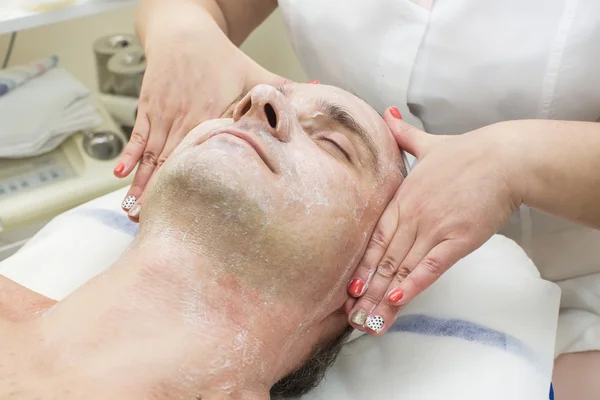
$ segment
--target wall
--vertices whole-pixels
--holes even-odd
[[[68,70],[78,79],[88,87],[95,89],[96,85],[92,44],[97,38],[107,34],[122,33],[133,33],[134,6],[109,13],[65,22],[24,31],[18,33],[11,61],[11,65],[23,63],[51,54],[55,54],[59,56],[61,66]],[[301,82],[307,80],[290,46],[280,14],[277,10],[268,20],[251,35],[242,47],[245,52],[268,69],[276,73]],[[0,35],[0,59],[4,57],[4,50],[8,42],[8,35]]]

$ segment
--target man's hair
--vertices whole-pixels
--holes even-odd
[[[312,356],[299,368],[290,374],[280,380],[270,389],[271,400],[289,399],[293,399],[305,394],[314,388],[320,383],[329,367],[333,364],[354,328],[349,326],[333,341],[322,344],[314,351]]]

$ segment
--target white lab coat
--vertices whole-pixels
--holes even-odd
[[[528,119],[548,119],[596,121],[600,118],[600,0],[345,0],[280,0],[279,4],[295,51],[310,78],[347,89],[361,97],[381,112],[388,106],[397,105],[406,121],[431,133],[460,134],[503,120]],[[523,206],[501,232],[517,241],[535,262],[544,278],[559,281],[600,272],[600,232],[548,216]]]

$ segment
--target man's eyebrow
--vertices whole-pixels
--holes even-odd
[[[281,93],[285,96],[286,94],[286,85],[278,85],[274,87],[276,88],[275,89]]]
[[[363,145],[367,149],[370,160],[374,169],[376,168],[379,157],[379,152],[371,136],[363,126],[357,122],[355,118],[350,113],[340,106],[330,101],[321,99],[318,103],[321,110],[331,119],[354,135]]]

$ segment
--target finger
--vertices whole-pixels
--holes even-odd
[[[395,321],[398,314],[407,303],[403,290],[399,287],[399,283],[405,280],[407,276],[414,272],[419,263],[433,246],[424,240],[417,240],[406,256],[394,275],[381,295],[380,300],[373,309],[366,321],[365,326],[368,333],[376,335],[382,335],[392,326]]]
[[[389,107],[384,114],[384,120],[390,129],[396,140],[400,148],[410,153],[419,159],[425,154],[429,146],[429,137],[430,135],[416,128],[397,117],[400,114],[396,112],[397,108],[393,107]]]
[[[417,263],[410,273],[406,274],[412,267],[412,264],[407,264],[407,269],[397,275],[386,296],[385,303],[393,307],[400,306],[406,304],[412,300],[419,294],[434,283],[437,279],[459,260],[467,255],[471,251],[457,240],[446,240],[437,244],[433,248],[417,261]],[[401,292],[402,296],[396,296],[396,302],[389,298],[391,293],[397,290]]]
[[[169,128],[166,125],[165,121],[160,119],[152,120],[150,137],[146,147],[143,152],[140,162],[131,186],[122,204],[122,208],[127,212],[132,208],[141,196],[157,165],[159,155],[163,150]]]
[[[156,167],[153,170],[144,187],[140,196],[136,198],[135,204],[128,212],[128,218],[134,222],[139,222],[139,216],[143,202],[144,194],[146,188],[156,174],[157,172],[181,141],[186,136],[180,133],[185,131],[180,130],[176,133],[174,133],[172,128],[172,132],[169,134],[164,147],[157,161]]]
[[[353,309],[355,302],[356,304],[357,299],[353,298],[354,297],[349,297],[344,304],[343,309],[344,307],[344,312],[346,315],[350,315],[351,313],[352,307]]]
[[[144,194],[142,193],[139,199],[137,199],[134,205],[127,212],[128,218],[133,222],[139,223],[140,213],[141,215],[141,210],[144,199]]]
[[[359,297],[364,293],[377,266],[382,258],[398,227],[399,215],[399,210],[394,198],[385,209],[376,226],[367,245],[365,252],[353,276],[348,285],[348,293],[354,297]]]
[[[387,286],[379,298],[379,303],[373,307],[365,323],[365,330],[369,333],[376,336],[384,334],[394,322],[397,314],[404,303],[396,305],[395,308],[388,307],[383,298],[389,285]],[[417,239],[400,265],[393,277],[395,279],[401,279],[412,272],[418,263],[431,247],[423,240]]]
[[[369,317],[365,322],[366,326],[376,334],[380,333],[378,329],[383,329],[384,325],[376,329],[370,322],[373,318],[386,322],[394,322],[387,316],[382,316],[373,312],[382,301],[399,270],[405,266],[406,259],[415,251],[416,230],[408,228],[400,228],[396,233],[386,252],[378,266],[367,291],[358,299],[351,312],[350,323],[359,323],[356,317],[353,319],[354,314],[364,316],[365,312]]]
[[[119,178],[123,178],[129,175],[133,170],[140,159],[146,147],[150,133],[150,123],[147,115],[145,111],[139,108],[131,136],[114,170],[114,175]]]
[[[158,158],[157,163],[156,169],[158,169],[163,165],[166,160],[172,153],[178,145],[182,142],[186,135],[190,132],[193,127],[182,122],[180,123],[175,123],[172,128],[168,135],[166,142],[163,149]]]

